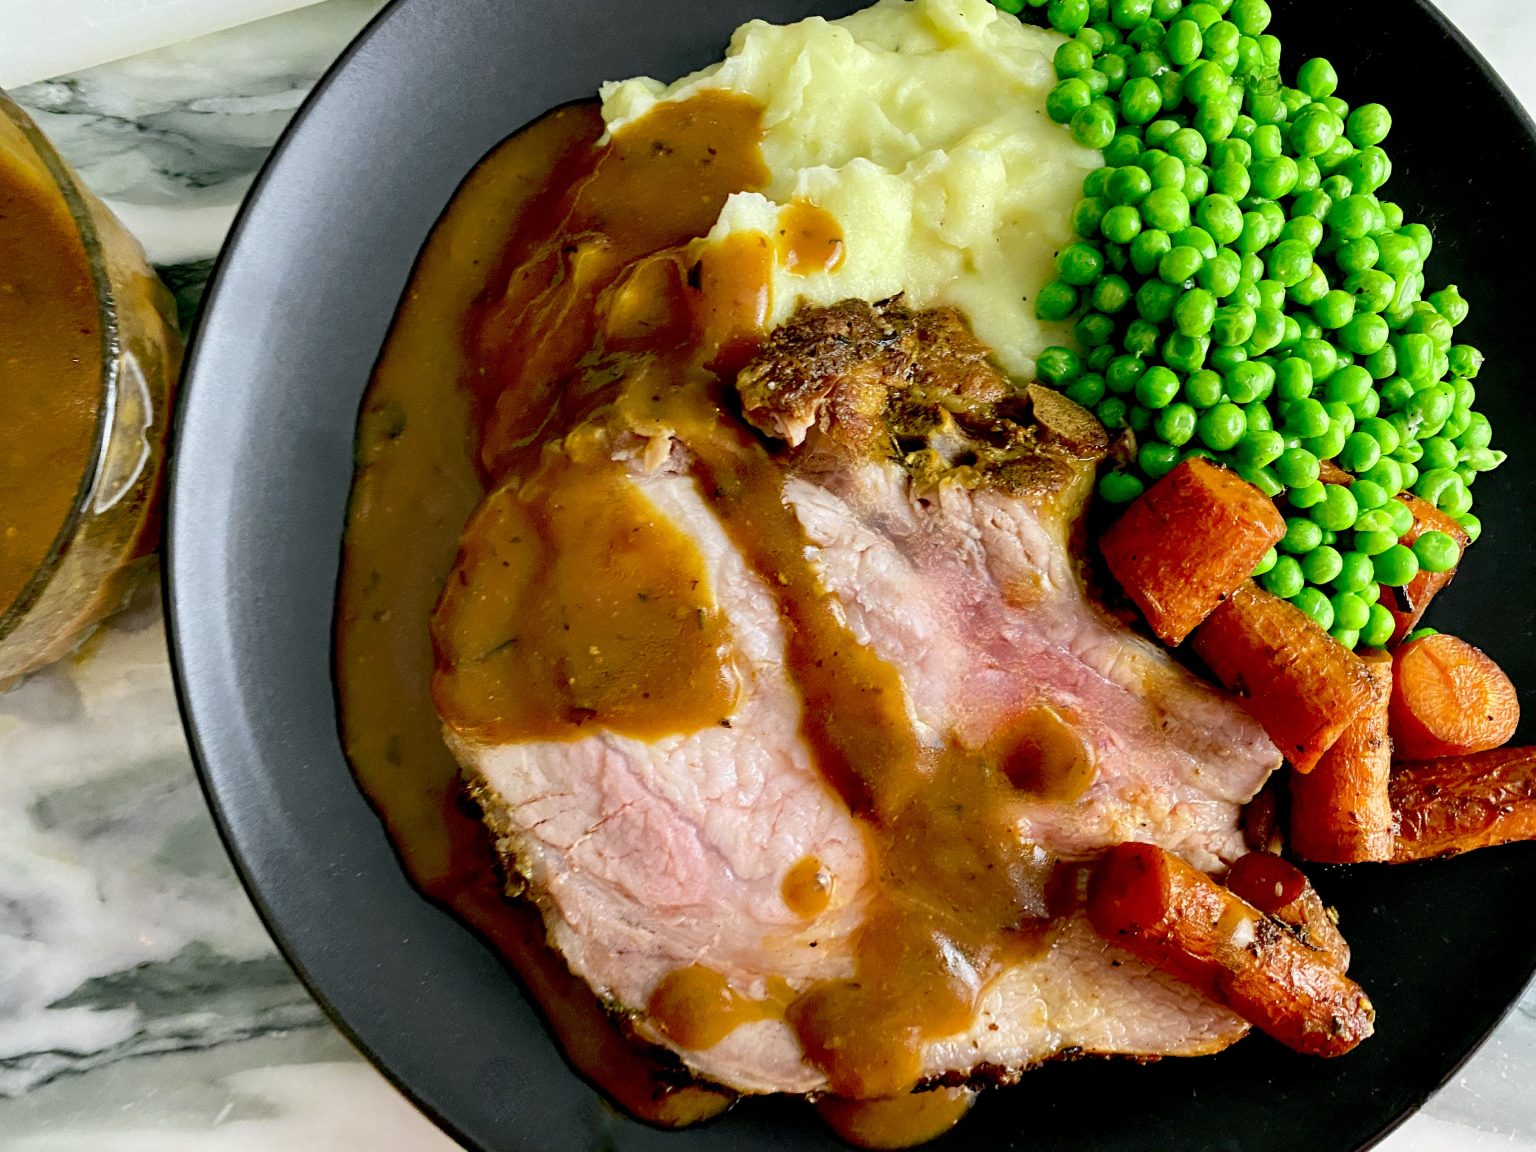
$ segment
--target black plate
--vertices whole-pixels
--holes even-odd
[[[197,759],[229,847],[268,926],[321,1003],[394,1082],[464,1143],[490,1150],[829,1148],[834,1142],[801,1106],[755,1101],[708,1128],[667,1135],[619,1118],[569,1071],[503,966],[469,931],[413,891],[341,756],[331,684],[330,628],[358,402],[418,250],[461,177],[501,138],[555,104],[590,94],[603,79],[641,73],[671,78],[715,59],[738,22],[847,12],[854,4],[785,0],[649,0],[645,4],[559,0],[399,0],[372,25],[303,110],[256,187],[219,266],[190,360],[172,480],[168,598],[177,676]],[[1317,883],[1342,912],[1360,976],[1379,1007],[1378,1035],[1352,1056],[1329,1063],[1297,1057],[1260,1036],[1219,1057],[1143,1068],[1110,1062],[1046,1067],[1012,1091],[991,1093],[944,1147],[1334,1151],[1364,1147],[1394,1126],[1450,1076],[1518,996],[1536,964],[1536,918],[1529,913],[1536,848],[1521,845],[1434,865],[1324,872]],[[1536,149],[1528,119],[1483,61],[1427,4],[1388,0],[1275,0],[1275,30],[1286,43],[1288,66],[1323,52],[1341,68],[1345,98],[1387,102],[1400,126],[1387,143],[1398,171],[1388,191],[1438,235],[1431,280],[1462,284],[1474,306],[1463,335],[1490,353],[1478,390],[1510,462],[1476,488],[1486,533],[1434,620],[1484,645],[1536,702],[1536,536],[1528,530],[1536,489],[1536,448],[1524,343],[1531,330],[1529,190],[1536,187]]]

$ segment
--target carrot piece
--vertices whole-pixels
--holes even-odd
[[[1363,656],[1373,693],[1371,703],[1349,726],[1309,774],[1292,773],[1291,784],[1290,844],[1294,853],[1304,859],[1324,863],[1351,863],[1389,860],[1393,850],[1393,819],[1388,787],[1391,770],[1392,746],[1387,723],[1392,690],[1392,656],[1379,652]]]
[[[1238,588],[1193,634],[1193,647],[1218,680],[1229,689],[1247,697],[1247,707],[1299,773],[1310,772],[1327,749],[1370,703],[1373,688],[1363,663],[1297,607],[1262,590],[1250,581]]]
[[[1277,856],[1266,852],[1250,852],[1235,861],[1227,877],[1228,890],[1287,927],[1303,945],[1326,956],[1340,972],[1348,971],[1350,951],[1333,917],[1306,876],[1293,865]]]
[[[1416,577],[1400,590],[1382,587],[1380,601],[1392,614],[1396,623],[1390,644],[1397,644],[1418,625],[1435,596],[1450,584],[1456,573],[1456,567],[1445,572],[1433,573],[1421,570]],[[1411,545],[1425,532],[1433,530],[1443,532],[1453,537],[1464,552],[1471,540],[1462,526],[1448,515],[1427,502],[1410,494],[1402,494],[1398,498],[1408,505],[1414,516],[1413,525],[1402,538],[1403,543]]]
[[[1338,1056],[1350,1050],[1373,1032],[1374,1010],[1362,989],[1339,970],[1335,961],[1302,944],[1293,934],[1245,901],[1178,858],[1151,844],[1120,844],[1103,858],[1089,883],[1088,916],[1099,935],[1202,992],[1284,1044],[1309,1055]]]
[[[1394,863],[1456,855],[1466,851],[1515,841],[1536,839],[1536,748],[1518,747],[1492,750],[1466,756],[1399,765],[1391,781],[1391,798],[1398,824]]]
[[[1286,523],[1269,497],[1228,470],[1198,457],[1188,458],[1135,501],[1101,539],[1101,549],[1111,573],[1142,612],[1156,635],[1168,645],[1177,645],[1249,576],[1265,554],[1285,534]]]
[[[1519,700],[1514,686],[1496,663],[1474,646],[1449,634],[1434,634],[1400,647],[1395,654],[1390,717],[1391,735],[1399,755],[1412,759],[1426,759],[1480,752],[1499,747],[1511,739],[1519,722]]]

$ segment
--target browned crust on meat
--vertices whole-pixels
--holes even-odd
[[[902,462],[920,488],[946,481],[997,488],[1022,497],[1060,494],[1106,453],[1109,439],[1097,418],[1060,393],[1034,383],[1020,390],[991,363],[989,349],[973,335],[964,317],[953,308],[909,309],[899,297],[874,305],[851,299],[826,307],[804,306],[768,339],[761,352],[739,373],[736,384],[747,422],[806,457],[874,457]]]

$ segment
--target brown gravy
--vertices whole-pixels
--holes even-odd
[[[94,282],[86,253],[70,211],[16,127],[0,113],[0,430],[0,584],[0,617],[15,602],[49,554],[70,513],[93,455],[102,395],[102,333]]]
[[[842,259],[835,222],[807,204],[786,237],[746,236],[699,247],[727,195],[764,184],[757,106],[726,93],[661,106],[598,148],[600,124],[590,106],[558,111],[503,146],[466,183],[427,247],[364,406],[338,627],[338,669],[347,753],[419,885],[466,917],[504,951],[542,1004],[573,1063],[636,1116],[675,1125],[719,1111],[729,1097],[706,1087],[677,1088],[657,1059],[631,1047],[546,946],[536,913],[503,897],[486,831],[458,805],[458,772],[439,735],[439,712],[460,730],[489,738],[578,738],[600,727],[642,736],[691,731],[727,719],[736,695],[728,622],[719,616],[691,543],[657,516],[609,462],[615,444],[644,451],[645,429],[663,427],[688,448],[699,491],[774,597],[787,626],[787,662],[804,701],[802,732],[828,782],[867,825],[878,863],[878,891],[853,947],[857,977],[749,998],[710,968],[688,967],[666,977],[647,1006],[661,1031],[682,1047],[707,1048],[749,1021],[783,1018],[844,1103],[836,1109],[838,1131],[882,1148],[929,1138],[960,1117],[969,1098],[940,1092],[909,1100],[926,1042],[970,1028],[989,983],[1009,960],[1047,946],[1052,922],[1044,897],[1054,861],[1012,834],[1009,817],[1022,789],[1053,798],[1085,785],[1068,736],[1045,720],[998,747],[972,752],[921,747],[897,671],[854,638],[811,564],[801,526],[782,498],[783,467],[724,402],[731,375],[764,336],[774,260],[815,271]],[[826,908],[836,881],[811,858],[783,878],[785,903],[808,920]],[[426,622],[448,577],[435,619],[436,673]]]

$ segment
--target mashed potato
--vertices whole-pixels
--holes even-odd
[[[1070,215],[1086,174],[1102,162],[1098,152],[1078,146],[1045,112],[1045,98],[1055,81],[1052,58],[1061,37],[1000,13],[986,0],[882,0],[839,22],[813,18],[785,27],[752,21],[736,31],[725,60],[668,87],[645,77],[603,87],[603,115],[613,131],[662,101],[686,98],[706,88],[725,88],[754,98],[765,107],[763,153],[773,177],[764,193],[737,194],[727,202],[710,237],[746,230],[774,233],[781,207],[797,199],[813,202],[837,218],[845,241],[844,261],[835,271],[793,276],[780,267],[774,278],[773,323],[781,323],[801,301],[826,305],[852,296],[875,301],[903,292],[917,308],[946,303],[961,309],[1010,375],[1031,379],[1039,351],[1066,338],[1064,327],[1036,320],[1033,299],[1052,277],[1054,256],[1070,239]]]

